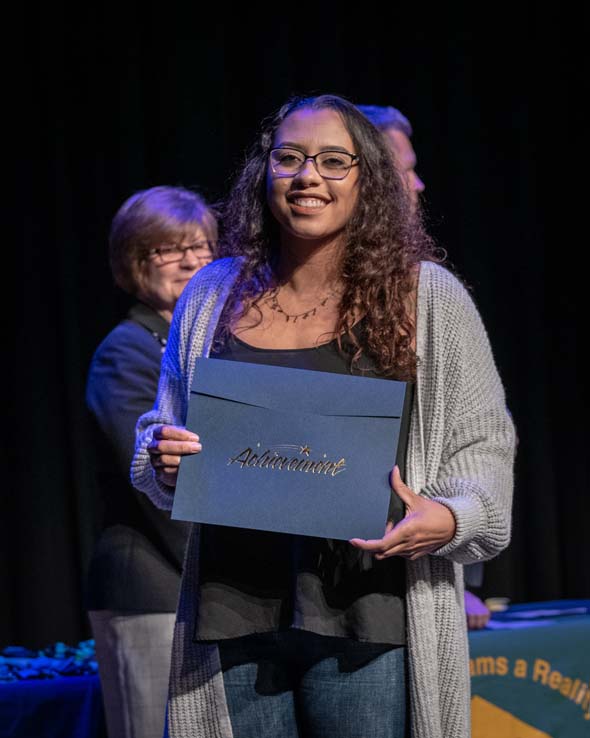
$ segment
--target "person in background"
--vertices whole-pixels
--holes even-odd
[[[469,737],[470,686],[463,606],[463,564],[493,557],[509,543],[514,432],[486,333],[469,293],[446,267],[412,207],[405,184],[380,133],[352,103],[334,95],[291,99],[265,122],[224,208],[220,258],[199,272],[182,295],[175,312],[154,408],[138,421],[136,451],[132,464],[132,482],[160,507],[171,509],[181,457],[206,451],[211,440],[185,428],[189,394],[197,356],[317,370],[412,382],[415,387],[403,480],[397,465],[391,473],[391,486],[408,511],[393,515],[379,540],[337,541],[213,525],[194,525],[187,548],[172,656],[168,725],[170,737],[263,738],[405,738],[410,723],[414,738]]]
[[[177,299],[196,272],[214,258],[218,230],[213,212],[198,194],[181,187],[160,186],[135,193],[122,205],[112,221],[109,242],[111,270],[116,284],[136,299],[127,316],[100,344],[92,359],[87,380],[86,397],[95,436],[97,478],[103,509],[103,530],[95,548],[89,569],[86,602],[96,646],[109,738],[161,738],[164,728],[173,628],[188,527],[186,523],[170,520],[170,514],[153,506],[146,496],[138,493],[129,483],[129,470],[135,442],[135,427],[138,417],[152,407],[157,391],[161,361]]]
[[[411,140],[413,130],[410,122],[407,117],[396,108],[391,106],[358,105],[359,110],[381,131],[391,150],[398,168],[404,177],[410,198],[414,208],[419,208],[419,196],[425,189],[425,184],[416,172],[417,158]],[[490,612],[485,603],[475,594],[470,589],[466,589],[464,597],[467,624],[469,629],[480,629],[486,626],[491,616]],[[481,587],[483,578],[483,564],[477,563],[465,567],[465,585],[471,588]]]
[[[412,127],[408,118],[397,109],[391,106],[357,105],[358,109],[381,131],[393,155],[398,169],[404,178],[413,207],[417,209],[419,205],[419,196],[425,189],[425,184],[416,172],[417,158],[411,142],[412,132]]]

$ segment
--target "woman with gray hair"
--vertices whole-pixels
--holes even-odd
[[[124,320],[111,331],[96,350],[89,371],[86,397],[93,423],[97,453],[97,480],[104,511],[103,530],[91,560],[86,603],[96,644],[109,738],[161,738],[165,714],[173,627],[188,527],[154,506],[129,484],[129,468],[134,446],[134,430],[138,417],[152,406],[157,391],[162,353],[166,344],[175,304],[192,276],[214,258],[218,228],[213,213],[199,195],[182,187],[159,186],[133,194],[121,207],[112,221],[109,241],[111,270],[116,284],[137,300]]]

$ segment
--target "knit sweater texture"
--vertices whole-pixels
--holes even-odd
[[[406,597],[411,729],[412,738],[470,738],[470,691],[467,637],[463,599],[463,564],[491,559],[506,547],[510,537],[514,444],[515,434],[484,326],[469,294],[455,277],[441,266],[426,261],[420,267],[417,304],[416,349],[419,358],[406,461],[406,483],[417,493],[446,505],[456,518],[456,533],[451,541],[433,554],[407,562],[407,590]],[[158,394],[153,410],[138,420],[136,451],[131,468],[132,482],[159,507],[171,509],[174,490],[155,479],[147,450],[157,424],[184,425],[196,357],[208,356],[221,312],[239,271],[239,259],[222,259],[199,271],[186,288],[177,304],[163,361]],[[194,525],[188,542],[174,638],[168,711],[169,733],[172,738],[232,738],[217,647],[193,642],[194,622],[198,607],[198,575],[199,525]]]

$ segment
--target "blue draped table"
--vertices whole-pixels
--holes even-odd
[[[494,614],[489,628],[469,633],[472,698],[473,738],[590,738],[590,600],[562,600],[513,605],[504,612]]]
[[[0,684],[0,738],[106,738],[106,732],[99,679],[97,675],[65,676],[50,679],[28,680]]]
[[[0,650],[0,738],[91,738],[106,738],[106,732],[101,692],[93,641],[88,639],[72,647],[60,642],[39,651],[33,651],[23,647],[9,646]]]

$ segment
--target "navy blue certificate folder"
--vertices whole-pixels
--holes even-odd
[[[335,539],[382,538],[391,502],[389,474],[394,462],[403,456],[409,415],[408,386],[405,382],[215,359],[197,359],[186,427],[200,435],[202,452],[182,459],[171,517],[196,522]]]

